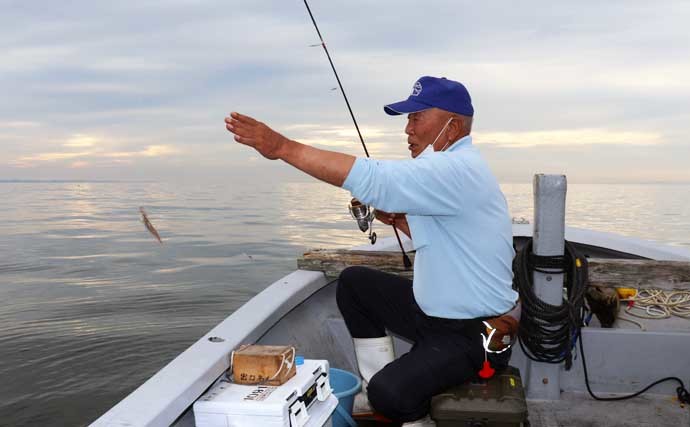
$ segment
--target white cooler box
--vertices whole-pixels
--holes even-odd
[[[196,427],[321,427],[328,421],[338,402],[337,398],[332,393],[329,380],[329,365],[327,360],[304,360],[303,364],[296,366],[296,375],[280,386],[254,385],[254,386],[234,384],[223,376],[203,395],[193,404]]]

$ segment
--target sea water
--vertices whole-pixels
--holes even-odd
[[[0,397],[0,425],[72,426],[89,424],[259,291],[296,268],[296,258],[308,248],[344,248],[367,243],[366,235],[360,232],[348,212],[349,193],[322,183],[285,183],[277,185],[188,184],[184,185],[147,182],[1,182],[0,187]],[[690,248],[690,185],[606,185],[568,184],[566,225],[624,234]],[[533,200],[531,184],[502,184],[513,217],[531,220]],[[149,234],[140,220],[139,207],[144,207],[163,240],[161,245]],[[380,224],[375,231],[382,237],[393,234]]]

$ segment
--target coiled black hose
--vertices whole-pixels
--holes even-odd
[[[588,268],[587,259],[578,252],[570,242],[565,242],[565,256],[537,256],[532,253],[532,239],[516,255],[513,263],[514,279],[514,287],[519,291],[522,304],[522,312],[518,335],[523,353],[532,360],[548,363],[560,363],[565,361],[567,371],[572,367],[572,350],[579,341],[586,387],[592,398],[602,401],[616,401],[629,399],[638,396],[661,382],[674,381],[680,384],[676,389],[677,398],[681,404],[690,404],[690,394],[679,377],[667,377],[654,382],[639,391],[629,395],[610,397],[601,397],[594,394],[591,389],[581,336],[581,328],[584,324],[585,312],[584,297],[588,284]],[[565,273],[565,287],[566,291],[560,306],[552,305],[544,302],[534,294],[532,275],[534,271],[555,274]],[[553,286],[562,286],[559,282]]]
[[[514,287],[519,291],[522,304],[522,312],[518,335],[523,352],[531,360],[548,363],[564,363],[568,371],[572,365],[572,349],[579,334],[579,329],[584,317],[584,298],[587,286],[587,260],[577,252],[572,244],[565,242],[565,254],[561,256],[539,256],[532,254],[532,240],[516,254],[513,265],[514,275]],[[532,276],[534,271],[555,274],[565,273],[565,293],[561,305],[551,305],[541,300],[534,292]],[[553,282],[553,286],[562,287],[560,283]]]

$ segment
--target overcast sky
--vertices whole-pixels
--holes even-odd
[[[319,42],[302,0],[140,0],[127,2],[0,0],[0,179],[129,179],[201,181],[246,178],[259,180],[302,179],[282,163],[265,160],[246,147],[235,144],[225,129],[222,117],[236,110],[260,119],[293,139],[358,155],[364,154],[322,48],[309,46]],[[502,182],[529,182],[534,173],[566,173],[570,182],[690,182],[690,2],[610,1],[528,2],[311,0],[310,4],[328,46],[372,156],[382,158],[405,158],[408,154],[404,132],[405,118],[385,116],[381,105],[407,98],[416,79],[423,75],[445,76],[466,83],[475,105],[474,140]]]

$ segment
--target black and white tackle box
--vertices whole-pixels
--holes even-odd
[[[253,385],[241,385],[233,383],[223,376],[203,395],[193,405],[194,418],[197,427],[321,427],[328,421],[338,402],[330,386],[328,360],[307,360],[296,366],[297,374],[281,386]]]

